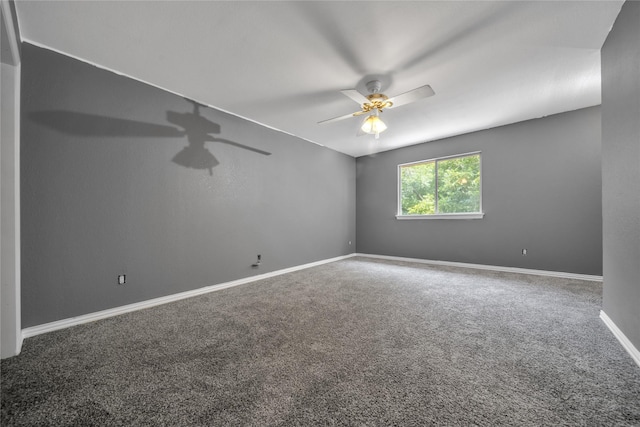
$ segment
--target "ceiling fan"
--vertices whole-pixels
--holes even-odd
[[[390,98],[380,92],[382,84],[379,80],[373,80],[366,83],[366,87],[370,94],[366,96],[354,89],[342,90],[341,93],[350,98],[361,105],[361,111],[352,113],[318,122],[320,124],[324,124],[342,120],[352,117],[368,114],[359,129],[357,136],[368,134],[373,134],[377,140],[380,133],[387,129],[386,124],[380,119],[379,115],[385,109],[396,108],[434,95],[435,93],[428,84]]]

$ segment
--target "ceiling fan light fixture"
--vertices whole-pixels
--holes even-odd
[[[372,114],[366,119],[362,125],[361,130],[368,134],[378,134],[386,130],[387,128],[386,124],[380,119],[378,115]]]

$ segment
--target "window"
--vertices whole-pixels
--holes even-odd
[[[398,165],[399,192],[397,219],[432,218],[482,218],[481,187],[481,156],[479,152],[440,158]]]

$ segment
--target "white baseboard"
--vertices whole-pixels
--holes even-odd
[[[600,313],[600,317],[601,319],[630,355],[637,365],[640,367],[640,352],[623,333],[608,316],[605,312],[601,310]]]
[[[245,284],[272,277],[313,267],[337,261],[355,256],[355,254],[348,254],[350,255],[341,256],[292,267],[245,278],[170,295],[101,311],[65,319],[22,329],[22,338],[28,338],[41,334],[111,317],[126,313],[156,306],[204,294]]]
[[[224,289],[249,283],[256,281],[337,261],[356,256],[406,262],[411,262],[427,264],[479,269],[566,278],[601,282],[603,277],[569,273],[496,266],[420,259],[370,254],[353,253],[348,255],[318,261],[237,280],[209,286],[127,305],[52,322],[22,329],[22,338],[24,339],[45,333],[99,320],[130,312],[152,307]]]
[[[356,253],[356,256],[373,258],[405,262],[423,263],[423,264],[447,266],[485,270],[533,275],[553,277],[590,281],[602,282],[602,276],[580,274],[564,272],[560,272],[512,267],[497,266],[445,261],[431,260],[381,255],[372,254]]]

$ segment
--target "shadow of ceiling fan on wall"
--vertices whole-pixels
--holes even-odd
[[[220,125],[200,115],[199,109],[202,105],[194,101],[191,101],[194,107],[192,113],[180,113],[172,111],[167,111],[167,120],[172,123],[184,129],[184,133],[187,137],[189,144],[171,160],[175,163],[185,167],[197,169],[208,169],[211,176],[212,174],[212,168],[219,163],[215,157],[204,147],[205,142],[220,142],[248,150],[257,153],[265,155],[270,155],[271,153],[251,147],[227,139],[215,137],[211,134],[218,134],[222,131]]]
[[[36,111],[29,114],[29,118],[40,124],[69,135],[92,137],[98,136],[107,137],[187,137],[189,145],[175,155],[172,161],[177,164],[188,168],[206,170],[212,175],[212,168],[218,165],[218,161],[205,146],[205,142],[220,142],[260,154],[267,155],[271,153],[213,135],[222,132],[219,124],[211,121],[200,114],[201,104],[187,99],[193,106],[193,112],[183,112],[167,111],[166,116],[168,122],[178,127],[99,115],[61,110]]]
[[[361,105],[361,110],[356,112],[321,121],[317,124],[325,124],[343,120],[349,118],[369,114],[362,123],[358,131],[357,136],[368,134],[373,134],[377,140],[380,133],[387,129],[386,125],[380,118],[380,114],[385,109],[397,108],[434,95],[435,93],[429,85],[425,85],[395,96],[390,98],[380,92],[382,84],[379,80],[371,80],[365,84],[370,95],[365,96],[355,89],[342,90],[341,93]]]

